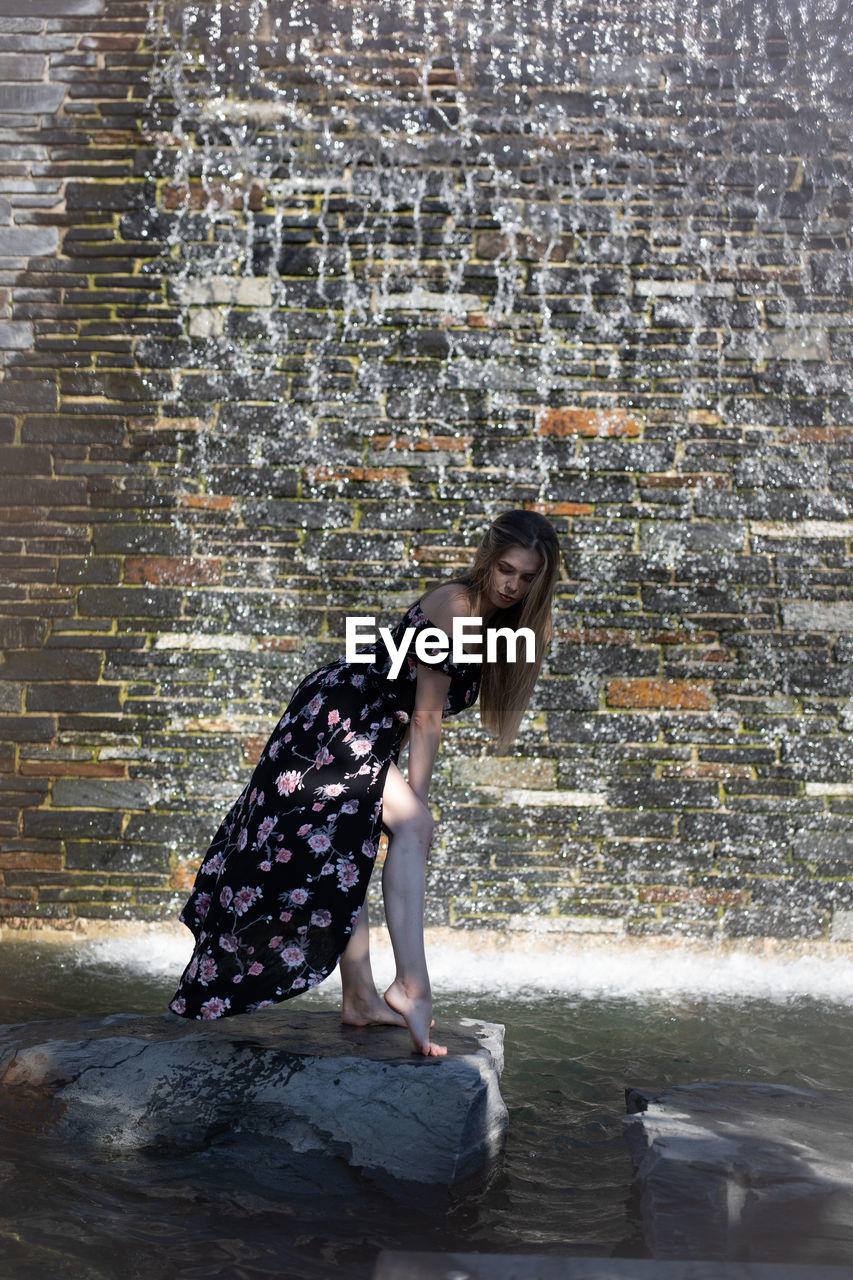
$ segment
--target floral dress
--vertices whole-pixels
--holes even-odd
[[[414,645],[418,632],[433,625],[416,602],[391,633],[397,648],[408,626],[415,630],[396,679],[390,679],[391,655],[380,636],[370,665],[336,660],[305,677],[277,725],[247,785],[222,822],[198,871],[193,890],[180,915],[197,942],[169,1008],[176,1014],[195,1019],[211,1019],[270,1006],[318,984],[334,969],[353,931],[366,896],[382,825],[382,792],[389,762],[396,761],[415,703],[417,668]],[[481,664],[455,664],[450,656],[427,664],[452,676],[442,716],[456,715],[477,700]]]

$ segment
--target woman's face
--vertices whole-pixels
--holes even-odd
[[[500,553],[492,566],[487,595],[490,603],[498,610],[508,609],[526,595],[543,562],[543,558],[540,552],[519,546],[514,546],[506,549]]]

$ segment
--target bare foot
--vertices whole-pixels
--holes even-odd
[[[409,994],[404,986],[397,978],[385,992],[384,998],[391,1009],[402,1015],[409,1029],[414,1051],[426,1056],[444,1056],[448,1052],[446,1047],[433,1042],[429,1038],[429,1032],[434,1024],[431,1018],[431,995],[417,995]]]
[[[382,1025],[407,1026],[405,1019],[401,1014],[396,1012],[374,991],[372,996],[368,993],[355,996],[349,994],[344,996],[342,1003],[341,1021],[345,1025],[360,1027],[377,1024]]]

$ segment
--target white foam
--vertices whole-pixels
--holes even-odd
[[[428,962],[435,993],[467,993],[532,1000],[553,996],[641,1001],[687,996],[727,1001],[744,998],[757,998],[783,1002],[805,997],[853,1006],[853,954],[783,953],[764,955],[747,950],[695,946],[591,943],[582,947],[548,946],[541,940],[510,934],[498,943],[474,934],[470,943],[447,935],[428,939]],[[74,960],[84,966],[119,968],[177,980],[191,953],[191,940],[171,930],[140,935],[102,938],[75,946]],[[373,967],[380,989],[390,981],[394,971],[392,954],[386,942],[372,943]],[[339,977],[336,971],[321,989],[331,993],[339,989]]]

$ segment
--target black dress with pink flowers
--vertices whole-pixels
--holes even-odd
[[[336,660],[304,678],[269,740],[246,788],[229,811],[211,843],[180,919],[194,934],[197,943],[169,1008],[187,1018],[210,1019],[266,1007],[317,985],[332,972],[351,935],[365,899],[381,829],[383,785],[389,763],[396,760],[414,706],[418,663],[413,650],[418,632],[433,625],[415,603],[392,632],[398,647],[408,626],[415,629],[398,677],[390,679],[391,656],[379,637],[370,665]],[[481,666],[474,663],[455,664],[450,657],[427,664],[452,676],[442,716],[455,715],[476,702]]]

